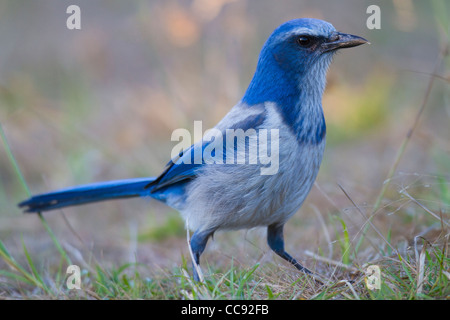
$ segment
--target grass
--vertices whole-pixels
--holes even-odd
[[[391,237],[383,238],[382,245],[375,245],[379,258],[367,261],[361,266],[355,261],[360,260],[354,241],[350,237],[346,223],[340,216],[336,215],[330,218],[330,222],[336,233],[335,237],[340,249],[340,261],[325,259],[321,256],[316,256],[318,270],[326,269],[327,283],[321,284],[306,275],[297,273],[287,266],[261,267],[260,262],[247,268],[237,267],[232,260],[230,265],[223,270],[210,270],[202,283],[197,283],[192,281],[187,270],[188,259],[183,258],[183,265],[168,272],[167,276],[150,278],[143,276],[139,270],[147,266],[137,263],[127,263],[118,267],[106,268],[97,262],[87,265],[82,271],[82,290],[68,290],[66,283],[68,276],[63,271],[71,263],[70,254],[65,251],[44,219],[40,216],[41,221],[52,240],[60,255],[60,264],[53,273],[38,267],[22,239],[24,263],[19,263],[0,240],[0,257],[11,270],[0,270],[0,280],[2,284],[4,297],[67,299],[244,299],[407,299],[444,299],[450,296],[450,259],[448,255],[448,225],[440,215],[440,223],[439,233],[432,241],[427,239],[426,234],[415,237],[413,247],[403,252],[391,244]],[[376,265],[381,269],[380,289],[370,290],[366,284],[366,270],[369,265]],[[2,142],[16,171],[18,178],[23,177],[13,156],[3,131],[0,126]],[[442,180],[438,180],[443,201],[448,201],[448,187]],[[173,228],[176,223],[169,219],[169,223],[164,227],[166,231]],[[374,228],[371,220],[366,218],[366,223]],[[21,180],[25,189],[28,189],[25,180]]]
[[[386,175],[376,171],[377,178],[385,177],[386,183],[374,190],[353,188],[345,186],[357,173],[338,185],[339,196],[330,197],[327,191],[316,185],[320,193],[313,201],[320,208],[313,208],[316,216],[292,219],[286,228],[296,228],[305,232],[287,232],[289,250],[307,260],[307,265],[325,278],[325,283],[316,282],[313,278],[298,272],[258,243],[259,236],[246,235],[245,242],[235,238],[235,234],[223,236],[226,241],[216,244],[213,254],[204,253],[202,264],[204,283],[196,283],[191,280],[191,260],[185,249],[176,250],[176,242],[187,248],[182,220],[169,212],[161,224],[156,218],[148,223],[151,227],[134,231],[111,242],[121,243],[120,238],[126,238],[129,242],[159,247],[151,252],[156,259],[170,250],[169,260],[182,262],[162,263],[147,261],[147,255],[136,253],[132,246],[115,250],[132,253],[125,256],[108,257],[109,243],[92,245],[84,240],[83,225],[76,224],[67,213],[57,213],[65,219],[60,230],[51,216],[38,216],[39,226],[8,233],[2,231],[0,242],[0,299],[211,299],[326,300],[333,299],[356,300],[391,300],[448,299],[450,295],[450,265],[448,249],[450,192],[448,173],[448,155],[440,150],[436,155],[439,171],[435,174],[423,174],[419,162],[406,184],[399,165],[409,156],[418,158],[422,152],[429,156],[435,151],[424,149],[408,152],[414,138],[424,139],[424,132],[417,132],[433,97],[433,83],[443,81],[432,75],[425,93],[411,122],[400,127],[402,139],[399,145],[389,142],[395,156]],[[339,143],[357,135],[370,126],[373,133],[389,121],[388,105],[396,92],[392,89],[397,83],[391,78],[376,73],[349,103],[347,112],[341,107],[330,117],[338,119],[330,127]],[[51,118],[58,118],[58,131],[74,144],[63,150],[71,154],[68,161],[69,170],[80,181],[90,180],[96,174],[85,169],[86,158],[93,155],[74,150],[87,141],[106,154],[109,161],[116,159],[115,146],[108,146],[96,133],[82,130],[55,110],[37,102],[34,111],[46,124],[55,125]],[[62,97],[67,100],[63,106],[72,118],[82,121],[89,116],[89,107],[94,101],[86,87],[76,84],[83,82],[83,77],[74,82],[71,74],[61,79]],[[7,137],[0,124],[1,144],[9,161],[1,163],[13,169],[8,186],[18,184],[22,194],[30,195],[29,188]],[[9,113],[19,112],[21,106],[38,100],[33,90],[27,90],[26,81],[19,82],[17,92],[0,92]],[[444,44],[448,39],[448,23],[444,2],[433,1],[438,29],[444,31]],[[66,273],[67,267],[72,264],[81,265],[81,290],[68,289],[67,282],[71,274]],[[372,291],[367,285],[370,275],[366,272],[372,265],[380,269],[380,288]],[[104,219],[103,208],[91,214],[90,206],[83,220],[100,228],[94,221]],[[340,95],[347,96],[354,92],[354,88],[341,87],[343,94],[329,95],[330,100],[346,101]],[[104,230],[125,221],[116,215],[101,226]],[[250,247],[257,257],[236,250],[243,242]],[[442,67],[442,60],[448,62],[448,51],[443,50],[435,65]],[[145,172],[148,157],[144,153],[143,160],[134,172]],[[1,202],[8,200],[5,184],[0,180]],[[129,142],[125,134],[110,140],[119,143]],[[33,237],[48,239],[43,246],[36,245]],[[169,105],[184,105],[186,101],[177,97]],[[112,107],[107,111],[120,118],[124,115]],[[172,78],[167,77],[167,86],[180,87]],[[145,118],[146,112],[134,107],[133,111]],[[122,131],[109,123],[110,132]],[[157,125],[167,120],[162,114],[160,121],[152,121]],[[65,232],[77,240],[68,242]],[[369,173],[366,169],[363,180],[369,180]],[[349,115],[359,118],[348,123]],[[370,159],[375,168],[379,159]],[[437,67],[432,73],[442,75]],[[33,232],[40,227],[42,231],[37,235]],[[125,160],[124,166],[134,166]],[[165,100],[158,96],[160,102],[164,105]],[[137,128],[135,134],[139,137],[140,132]],[[149,109],[153,115],[157,110]],[[119,232],[127,229],[126,225]]]
[[[340,257],[340,261],[329,260],[321,261],[319,256],[316,264],[317,270],[326,270],[325,275],[331,275],[329,283],[322,285],[305,275],[299,274],[288,265],[266,265],[262,267],[260,263],[247,267],[236,266],[232,259],[230,265],[220,269],[208,269],[204,283],[194,283],[190,277],[190,259],[184,259],[182,266],[164,272],[164,276],[147,277],[142,274],[148,273],[148,266],[136,263],[127,263],[117,267],[106,268],[99,263],[93,263],[82,269],[82,290],[69,290],[66,285],[67,275],[63,272],[67,266],[68,253],[61,254],[60,265],[51,274],[47,269],[37,266],[26,245],[22,242],[23,253],[25,263],[19,263],[8,251],[4,244],[0,241],[0,257],[8,265],[10,270],[0,270],[0,278],[4,298],[9,296],[24,299],[42,298],[57,299],[222,299],[394,299],[448,299],[450,294],[450,259],[448,255],[448,228],[442,221],[440,229],[431,229],[440,233],[432,240],[428,240],[427,235],[417,236],[412,247],[399,254],[400,249],[394,248],[395,252],[387,245],[376,247],[378,259],[368,260],[362,265],[357,264],[365,254],[353,254],[355,247],[349,236],[345,222],[340,218],[331,218],[330,223],[337,233],[335,238],[339,245],[339,252],[332,255]],[[378,265],[381,270],[381,287],[377,290],[369,290],[365,283],[367,265]]]

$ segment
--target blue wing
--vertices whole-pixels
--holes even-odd
[[[196,178],[199,171],[203,166],[210,162],[208,156],[214,156],[214,152],[212,155],[204,154],[205,148],[214,141],[200,141],[182,152],[176,157],[171,159],[162,173],[153,181],[145,187],[150,188],[152,193],[163,188],[176,184],[189,181]],[[266,117],[266,113],[265,108],[261,105],[256,106],[239,106],[234,114],[238,113],[238,116],[233,116],[233,112],[230,112],[230,121],[227,122],[227,116],[217,126],[223,133],[227,129],[241,129],[245,131],[252,128],[255,129],[262,125]],[[246,108],[252,108],[250,115],[246,116],[240,113],[245,112]],[[226,150],[224,147],[223,152],[223,157],[226,158]],[[202,155],[201,159],[196,159],[197,154]]]

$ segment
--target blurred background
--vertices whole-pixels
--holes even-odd
[[[339,52],[330,69],[323,103],[327,124],[327,148],[317,182],[306,202],[286,227],[287,250],[310,266],[314,260],[303,253],[307,250],[339,260],[342,256],[337,239],[345,230],[352,238],[361,233],[365,220],[337,185],[342,186],[357,205],[369,216],[398,151],[423,102],[433,69],[448,38],[448,4],[444,1],[376,1],[381,10],[381,30],[368,30],[366,8],[374,1],[226,0],[145,1],[30,1],[6,0],[0,2],[0,123],[17,162],[32,193],[40,193],[59,188],[99,181],[158,175],[166,164],[175,143],[169,139],[175,128],[193,129],[194,120],[202,120],[204,129],[214,126],[242,96],[254,72],[259,52],[265,40],[278,25],[292,18],[312,17],[330,21],[338,30],[366,37],[372,44]],[[45,218],[69,254],[88,262],[94,258],[105,266],[137,261],[146,265],[149,276],[168,275],[188,254],[183,223],[177,213],[155,201],[133,199],[94,204],[45,213]],[[399,247],[407,247],[414,237],[440,222],[412,200],[419,202],[429,211],[448,219],[450,200],[450,113],[449,74],[450,60],[447,56],[440,65],[423,113],[374,218],[374,224]],[[22,215],[16,204],[27,197],[2,143],[0,147],[0,238],[18,260],[23,259],[22,240],[39,266],[51,269],[59,259],[54,245],[36,215]],[[233,256],[235,264],[247,266],[257,262],[282,263],[269,252],[262,229],[218,234],[208,246],[204,258],[215,266],[228,265]],[[68,30],[66,9],[71,3],[81,7],[81,30]],[[360,263],[373,258],[369,245],[354,261]],[[372,242],[379,243],[380,239],[373,235]]]

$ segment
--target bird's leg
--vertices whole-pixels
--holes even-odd
[[[191,238],[190,243],[191,248],[193,256],[193,272],[194,280],[196,281],[200,281],[199,276],[197,270],[200,266],[200,257],[204,250],[206,246],[209,237],[214,233],[209,230],[205,231],[201,231],[197,230],[193,235]]]
[[[273,224],[268,226],[267,237],[268,244],[271,249],[278,255],[289,262],[293,265],[300,271],[308,274],[312,274],[312,272],[303,266],[299,263],[284,250],[283,224]]]

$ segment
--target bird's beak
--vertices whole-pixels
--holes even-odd
[[[344,48],[348,48],[358,46],[369,42],[365,39],[361,37],[354,35],[337,32],[336,32],[325,42],[322,45],[323,51],[326,52]]]

